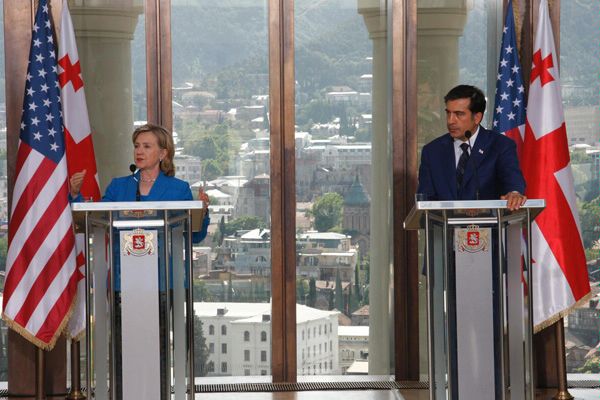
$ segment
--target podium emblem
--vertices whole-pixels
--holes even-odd
[[[470,225],[465,229],[458,229],[458,240],[457,246],[459,252],[468,252],[473,253],[481,251],[486,251],[488,247],[489,243],[489,230],[480,230],[478,225]]]
[[[123,254],[125,255],[142,256],[154,253],[154,247],[152,241],[154,235],[146,232],[142,229],[136,229],[128,233],[124,233],[123,238],[124,238],[123,249]]]

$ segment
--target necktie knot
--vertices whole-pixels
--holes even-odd
[[[463,152],[463,153],[467,153],[468,151],[469,146],[468,143],[462,143],[460,146]]]

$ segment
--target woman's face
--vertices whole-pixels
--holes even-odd
[[[134,143],[134,158],[136,167],[143,170],[151,170],[158,168],[160,160],[166,156],[168,150],[159,148],[158,139],[152,132],[143,132],[138,135]]]

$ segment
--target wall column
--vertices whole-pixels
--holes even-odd
[[[138,17],[143,11],[141,1],[124,1],[113,5],[110,0],[96,1],[91,6],[87,1],[85,6],[74,5],[70,7],[81,62],[90,122],[92,130],[101,189],[103,191],[113,177],[129,174],[128,167],[133,160],[131,137],[133,130],[133,103],[132,58],[131,45],[136,27],[141,23]]]
[[[371,174],[370,249],[369,318],[369,374],[386,375],[392,373],[393,347],[393,339],[394,335],[392,309],[393,299],[391,283],[392,271],[392,214],[391,210],[392,194],[391,142],[388,126],[388,94],[387,17],[387,11],[377,0],[358,0],[358,11],[363,17],[373,46],[372,89],[372,155]]]

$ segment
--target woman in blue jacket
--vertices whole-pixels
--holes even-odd
[[[192,192],[188,183],[175,177],[175,169],[173,161],[175,151],[171,134],[163,127],[151,124],[147,124],[137,128],[132,135],[134,161],[137,170],[134,174],[116,178],[111,181],[101,201],[184,201],[193,200]],[[115,314],[117,331],[115,335],[117,350],[117,362],[116,381],[117,397],[121,398],[120,343],[120,313],[118,307]],[[72,175],[70,179],[70,195],[73,202],[83,201],[80,190],[86,171],[84,170]],[[198,197],[203,201],[205,209],[205,218],[200,232],[193,232],[192,240],[195,244],[205,238],[210,221],[207,208],[209,201],[207,194],[201,191]],[[167,345],[165,341],[169,336],[164,330],[164,325],[161,320],[161,369],[166,368],[164,364]],[[120,304],[120,291],[119,268],[116,264],[114,273],[115,279],[115,301]],[[161,295],[160,306],[162,316],[164,311],[166,303],[164,284],[161,283]],[[166,384],[162,381],[161,386]]]

